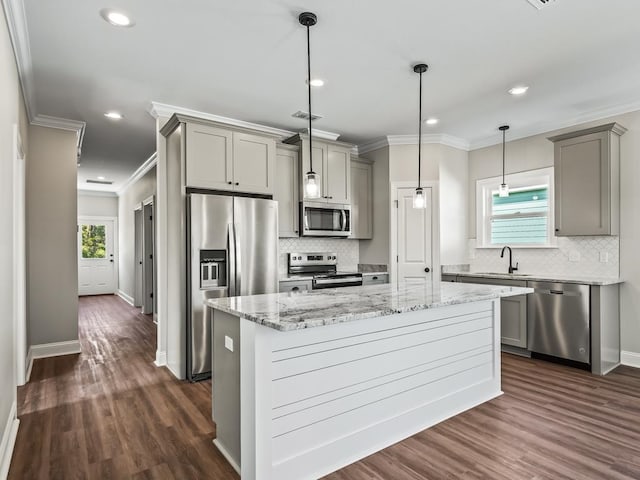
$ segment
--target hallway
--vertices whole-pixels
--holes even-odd
[[[149,316],[143,315],[116,296],[80,297],[79,312],[79,334],[83,354],[34,360],[30,382],[18,391],[18,413],[21,423],[8,479],[122,479],[131,478],[158,479],[237,478],[236,474],[212,444],[216,429],[211,419],[210,381],[194,384],[176,380],[167,369],[154,367],[156,327]]]

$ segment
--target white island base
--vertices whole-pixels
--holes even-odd
[[[213,305],[214,342],[213,401],[217,432],[216,445],[240,471],[242,480],[288,480],[315,479],[341,468],[501,394],[500,369],[500,298],[445,306],[314,328],[280,331],[218,309]],[[229,338],[234,342],[234,352],[229,351]]]

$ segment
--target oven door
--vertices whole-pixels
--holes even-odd
[[[302,236],[317,236],[340,237],[348,237],[351,233],[350,225],[351,223],[351,209],[350,205],[331,205],[324,203],[306,202],[301,204],[301,212]]]
[[[313,280],[312,287],[313,290],[343,287],[354,286],[362,286],[362,276],[354,276],[352,277],[324,278],[316,278]]]

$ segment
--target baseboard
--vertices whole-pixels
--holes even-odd
[[[153,363],[158,367],[166,366],[167,364],[167,356],[166,352],[162,351],[156,351],[156,359]]]
[[[623,365],[630,366],[636,368],[640,368],[640,353],[627,351],[621,351],[621,362]]]
[[[116,292],[116,295],[123,299],[126,302],[132,306],[136,306],[134,304],[134,298],[130,296],[121,290],[119,288]]]
[[[10,412],[6,422],[0,443],[0,479],[4,480],[7,478],[17,435],[19,425],[19,421],[17,417],[17,406],[14,400]]]
[[[239,475],[241,474],[240,466],[237,463],[233,458],[228,451],[218,440],[219,439],[215,439],[214,438],[213,443],[217,448],[220,452]]]
[[[58,342],[46,344],[34,345],[30,347],[28,356],[31,364],[34,359],[44,358],[81,353],[81,346],[79,340],[70,340],[72,341]]]
[[[26,361],[27,365],[25,377],[25,384],[29,382],[30,380],[30,376],[32,371],[33,363],[33,353],[31,348],[29,348]]]

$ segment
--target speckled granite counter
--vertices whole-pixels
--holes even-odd
[[[282,293],[206,300],[208,306],[277,330],[286,331],[303,329],[403,313],[412,311],[438,308],[445,306],[489,300],[501,297],[532,293],[532,289],[526,288],[465,284],[443,283],[438,290],[432,291],[422,286],[409,284],[399,287],[391,284],[323,290],[301,293]]]
[[[559,275],[537,274],[514,274],[490,272],[453,272],[443,271],[443,274],[455,275],[462,277],[476,277],[494,279],[503,279],[527,281],[535,281],[550,282],[567,283],[588,285],[601,286],[623,283],[623,280],[619,278],[603,277],[591,277],[581,276]]]

